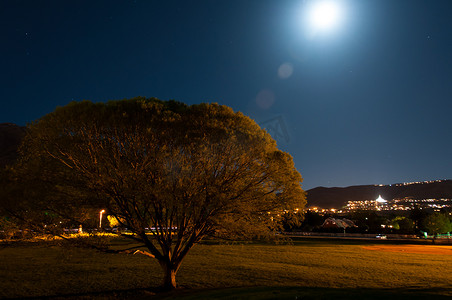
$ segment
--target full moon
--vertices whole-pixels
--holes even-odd
[[[309,11],[309,22],[313,29],[317,31],[318,30],[328,30],[332,29],[337,26],[341,18],[341,13],[342,15],[341,8],[337,1],[329,0],[322,1],[318,1],[312,4],[312,6]]]

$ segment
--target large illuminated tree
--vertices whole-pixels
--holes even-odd
[[[60,107],[29,126],[28,134],[22,147],[23,166],[34,165],[39,157],[39,172],[53,179],[53,183],[73,195],[78,190],[80,197],[67,196],[63,203],[59,197],[56,205],[50,205],[51,200],[46,200],[46,205],[51,206],[54,213],[69,207],[85,207],[88,203],[93,207],[103,208],[135,234],[134,238],[141,241],[160,264],[164,272],[163,286],[168,290],[176,287],[176,274],[189,250],[206,235],[242,235],[247,236],[266,235],[273,227],[268,212],[299,208],[305,206],[305,199],[301,184],[302,178],[295,168],[290,155],[277,149],[275,141],[251,119],[228,107],[215,104],[186,105],[175,101],[166,102],[155,99],[136,98],[131,100],[115,101],[105,103],[79,102]],[[150,234],[147,228],[153,229]]]
[[[443,213],[435,212],[434,212],[423,219],[422,224],[423,229],[427,231],[429,234],[433,235],[433,239],[432,242],[435,243],[435,241],[438,235],[443,233],[447,233],[451,231],[452,231],[452,224],[450,219],[448,215]]]

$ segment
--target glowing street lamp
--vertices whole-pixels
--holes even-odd
[[[99,228],[101,228],[102,220],[102,216],[105,211],[106,210],[102,210],[100,211],[99,224]]]

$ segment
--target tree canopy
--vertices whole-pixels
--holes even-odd
[[[106,209],[107,213],[134,233],[134,238],[144,243],[152,256],[158,260],[164,271],[164,286],[171,289],[176,286],[175,276],[187,252],[206,235],[251,237],[266,234],[275,228],[275,222],[268,216],[271,212],[304,208],[305,198],[301,185],[302,179],[295,167],[291,155],[278,149],[275,141],[251,119],[228,107],[215,104],[186,105],[175,101],[162,101],[155,99],[135,98],[130,100],[112,101],[107,103],[75,102],[59,108],[30,125],[21,150],[22,155],[21,168],[36,181],[45,181],[44,199],[32,199],[34,204],[40,204],[53,213],[76,220],[83,208]]]
[[[426,217],[422,222],[422,226],[424,230],[425,230],[430,234],[434,235],[434,237],[433,242],[434,242],[437,235],[443,233],[447,233],[451,231],[452,231],[452,224],[449,218],[449,216],[443,213],[438,212],[434,212]]]

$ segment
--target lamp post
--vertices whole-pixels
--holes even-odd
[[[102,220],[102,216],[105,211],[106,210],[101,210],[100,212],[99,223],[99,227],[101,230]]]

